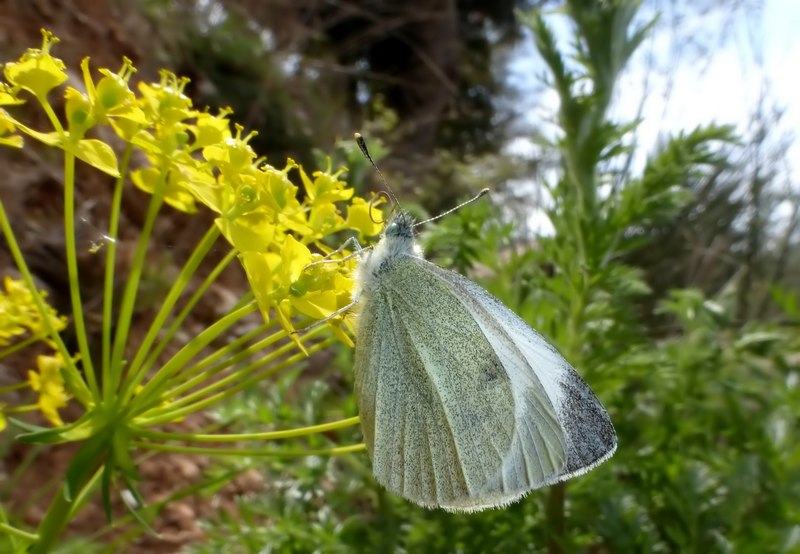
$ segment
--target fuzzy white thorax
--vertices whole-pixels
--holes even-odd
[[[392,217],[384,229],[379,241],[358,266],[355,277],[355,283],[354,298],[363,293],[368,294],[381,272],[385,270],[393,261],[402,256],[408,256],[423,257],[422,250],[416,242],[414,236],[414,220],[410,215],[404,212],[400,212]]]

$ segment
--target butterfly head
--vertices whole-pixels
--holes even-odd
[[[387,238],[396,238],[412,240],[414,237],[414,219],[406,212],[401,211],[392,217],[384,230],[384,236]]]

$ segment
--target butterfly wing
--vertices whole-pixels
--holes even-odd
[[[455,511],[476,511],[513,502],[532,489],[560,480],[568,463],[568,440],[546,383],[539,380],[520,347],[498,327],[502,324],[482,299],[462,299],[463,294],[489,296],[479,287],[469,288],[442,269],[412,256],[401,256],[382,271],[361,305],[355,366],[356,388],[365,441],[371,456],[376,480],[388,489],[423,506],[436,506]],[[499,338],[503,345],[492,345]]]
[[[558,477],[559,481],[585,473],[612,456],[616,449],[617,440],[613,425],[604,407],[577,372],[546,339],[491,294],[473,282],[457,273],[443,269],[419,258],[416,262],[445,282],[452,294],[458,298],[475,320],[503,363],[515,391],[519,396],[532,378],[541,384],[554,408],[560,426],[564,433],[566,442],[566,462]],[[525,418],[532,414],[517,414]]]

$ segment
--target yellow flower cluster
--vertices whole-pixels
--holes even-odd
[[[31,292],[22,281],[16,280],[6,276],[4,280],[5,291],[0,290],[0,347],[6,347],[16,340],[24,337],[38,339],[44,337],[48,334],[43,322],[42,316],[35,303]],[[47,316],[53,328],[58,331],[66,327],[66,318],[58,316],[54,309],[48,307]],[[46,292],[40,291],[42,298],[46,297]]]
[[[52,423],[57,426],[64,425],[58,413],[58,409],[65,407],[69,398],[65,389],[65,385],[61,370],[64,365],[63,359],[56,353],[54,356],[37,355],[37,371],[28,370],[28,380],[32,389],[39,393],[38,406],[43,415]]]
[[[31,290],[21,281],[6,276],[4,280],[5,291],[0,290],[0,347],[4,348],[0,353],[1,358],[22,346],[41,340],[47,341],[48,329],[36,304]],[[55,425],[63,424],[56,410],[65,406],[68,399],[60,369],[63,364],[59,355],[50,356],[39,355],[37,359],[38,371],[28,371],[28,385],[39,394],[38,407],[48,420]],[[58,315],[52,307],[46,306],[46,315],[53,330],[60,331],[67,325],[67,318]],[[0,432],[6,427],[5,410],[6,406],[0,402]],[[0,387],[0,392],[17,389],[17,386]],[[12,409],[16,411],[26,411],[29,406]],[[46,293],[39,290],[40,298],[45,299]]]
[[[303,272],[316,253],[331,251],[321,240],[344,230],[356,230],[361,238],[377,235],[381,229],[379,208],[356,196],[331,168],[309,174],[291,159],[282,170],[258,160],[248,142],[255,133],[244,136],[239,126],[232,132],[226,108],[215,114],[194,109],[189,98],[182,92],[188,82],[164,70],[159,83],[139,83],[137,96],[128,85],[135,70],[127,58],[117,73],[102,68],[100,81],[93,81],[87,58],[81,63],[85,92],[69,87],[65,92],[66,129],[55,116],[50,119],[55,130],[47,133],[29,128],[0,107],[0,143],[18,147],[23,143],[17,131],[73,154],[79,159],[111,175],[120,176],[116,154],[108,144],[85,136],[94,125],[109,124],[124,141],[144,154],[150,165],[131,172],[134,185],[157,196],[175,209],[194,213],[199,202],[217,214],[216,226],[238,252],[264,318],[274,312],[285,330],[293,330],[291,318],[298,315],[321,319],[348,303],[351,286],[347,269],[322,265]],[[3,72],[8,84],[0,84],[0,106],[13,106],[25,101],[20,93],[25,90],[47,105],[45,97],[68,78],[63,63],[49,53],[56,38],[45,31],[42,48],[28,50],[18,62],[6,64]],[[298,176],[304,192],[289,178],[292,171]]]

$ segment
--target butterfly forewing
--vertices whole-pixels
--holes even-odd
[[[450,276],[461,277],[412,256],[400,256],[383,269],[363,305],[359,323],[356,356],[356,388],[365,440],[372,458],[376,479],[390,490],[425,506],[437,506],[456,511],[471,511],[509,503],[534,488],[558,480],[567,465],[568,440],[552,399],[552,383],[540,381],[529,365],[525,351],[493,321],[493,313],[480,299],[463,302],[452,289],[464,285]],[[485,297],[489,294],[473,284]],[[491,343],[499,338],[501,345]]]

